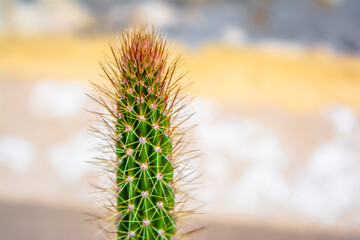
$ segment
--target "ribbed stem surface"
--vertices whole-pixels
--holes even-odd
[[[172,213],[174,208],[174,191],[172,187],[173,175],[173,168],[170,158],[173,148],[170,136],[171,130],[171,121],[168,114],[172,104],[169,100],[169,78],[173,72],[173,68],[167,66],[167,55],[162,36],[158,36],[153,32],[140,28],[135,31],[122,35],[120,48],[112,48],[116,63],[105,72],[114,83],[114,87],[118,88],[115,114],[117,118],[116,123],[116,153],[117,157],[116,180],[118,191],[116,204],[118,213],[117,222],[117,239],[171,239],[175,232],[175,220]],[[114,75],[121,81],[119,83],[113,80]]]

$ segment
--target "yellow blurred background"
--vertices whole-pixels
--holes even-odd
[[[82,212],[91,212],[94,207],[94,196],[90,194],[90,176],[97,169],[87,163],[94,154],[93,146],[99,141],[86,132],[93,117],[83,109],[96,108],[85,93],[93,93],[88,80],[100,82],[98,61],[109,51],[108,46],[122,28],[140,23],[147,23],[162,29],[172,43],[174,53],[182,53],[184,58],[184,71],[191,70],[184,82],[193,82],[187,93],[195,98],[191,106],[196,112],[191,123],[199,124],[195,132],[196,146],[203,155],[194,163],[194,170],[201,175],[201,184],[194,192],[203,206],[190,224],[207,226],[194,239],[360,239],[360,94],[360,2],[355,0],[249,0],[227,1],[189,0],[185,1],[47,0],[2,0],[0,7],[0,239],[63,239],[102,239],[94,234],[96,227],[83,222],[85,217]]]

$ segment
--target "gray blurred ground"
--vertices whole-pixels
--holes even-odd
[[[63,208],[54,208],[28,204],[20,204],[0,202],[0,240],[72,240],[101,239],[91,237],[91,232],[96,228],[83,221],[88,217],[80,211]],[[271,239],[282,240],[341,240],[358,240],[360,236],[350,235],[334,235],[315,232],[300,232],[296,233],[287,231],[280,231],[259,227],[251,227],[231,225],[225,225],[221,223],[197,223],[195,224],[205,226],[205,229],[192,237],[191,239],[205,240],[228,240],[232,239],[253,240]]]

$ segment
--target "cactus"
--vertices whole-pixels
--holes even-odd
[[[171,61],[167,42],[159,32],[146,26],[138,26],[126,30],[119,36],[115,45],[110,44],[111,53],[101,64],[103,75],[108,84],[95,86],[100,93],[100,97],[92,98],[104,108],[104,112],[97,113],[105,128],[101,130],[93,129],[105,139],[105,144],[100,147],[103,153],[103,157],[98,158],[99,162],[108,173],[110,185],[101,188],[103,193],[111,193],[105,207],[110,214],[98,218],[110,221],[103,229],[111,239],[174,239],[178,234],[178,218],[193,212],[183,210],[184,202],[189,196],[179,189],[184,176],[186,167],[185,160],[192,157],[186,158],[184,150],[184,131],[181,124],[191,116],[189,114],[181,115],[186,104],[186,98],[182,94],[181,80],[183,76],[176,73],[182,57],[178,56]]]

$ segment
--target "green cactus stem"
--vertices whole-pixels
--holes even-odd
[[[114,230],[104,229],[109,233],[115,233],[116,237],[111,239],[142,239],[146,240],[159,239],[173,239],[177,230],[177,220],[181,215],[176,199],[176,195],[181,193],[176,186],[180,178],[176,179],[181,171],[176,172],[176,168],[181,169],[180,158],[184,157],[183,145],[183,138],[184,132],[179,124],[190,115],[179,115],[184,106],[184,99],[181,95],[182,86],[180,81],[181,77],[177,72],[180,56],[170,61],[168,46],[163,36],[153,29],[146,26],[140,26],[123,31],[115,45],[110,45],[111,53],[101,65],[104,77],[109,84],[103,86],[95,85],[102,95],[94,100],[106,109],[108,113],[98,113],[107,131],[96,131],[107,139],[108,145],[102,148],[111,158],[101,158],[101,162],[110,175],[114,201],[106,207],[114,218]],[[181,202],[186,198],[182,197]]]

